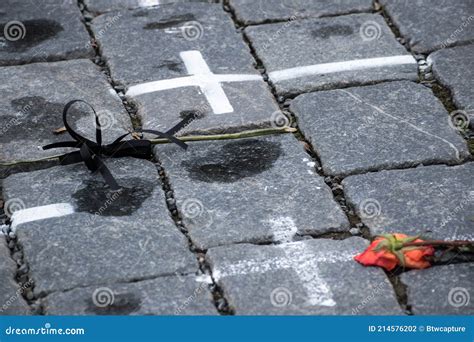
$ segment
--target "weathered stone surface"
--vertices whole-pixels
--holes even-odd
[[[94,53],[90,43],[89,35],[82,21],[82,17],[75,0],[57,0],[47,3],[30,0],[25,1],[5,0],[0,3],[1,18],[0,23],[0,65],[21,64],[42,61],[40,62],[77,58],[92,57]]]
[[[426,238],[454,240],[474,240],[474,223],[472,214],[474,210],[474,185],[472,181],[472,177],[474,170],[474,163],[469,163],[464,165],[452,167],[442,166],[430,166],[407,170],[395,170],[348,177],[342,182],[347,201],[356,208],[356,212],[370,229],[373,234],[400,232],[410,235],[421,235]]]
[[[61,149],[55,149],[43,151],[41,147],[49,143],[73,140],[67,132],[56,136],[53,131],[64,126],[62,116],[63,109],[66,103],[72,100],[79,99],[86,101],[92,105],[101,119],[104,142],[111,142],[121,135],[131,130],[131,120],[115,91],[110,86],[104,76],[90,60],[76,60],[70,61],[51,63],[39,63],[35,64],[0,68],[1,79],[0,88],[2,95],[0,102],[0,125],[2,129],[0,136],[0,158],[1,162],[36,159],[61,153]],[[86,137],[95,141],[95,118],[90,108],[80,103],[69,112],[68,121],[73,128]]]
[[[53,293],[47,296],[44,302],[45,311],[47,315],[216,315],[217,312],[212,302],[212,297],[208,289],[208,283],[194,276],[170,276],[168,277],[160,277],[155,279],[126,284],[110,284],[91,287],[74,289],[70,291],[58,293]]]
[[[402,274],[401,279],[404,284],[407,285],[408,303],[411,307],[412,313],[422,315],[474,315],[474,264],[469,264],[454,264],[443,266],[438,266],[425,270],[414,270]]]
[[[30,267],[30,274],[35,282],[35,291],[39,294],[65,290],[80,286],[142,279],[176,273],[185,274],[197,271],[197,262],[187,246],[186,239],[178,230],[169,216],[155,166],[147,161],[127,158],[105,161],[121,186],[121,190],[113,192],[108,189],[100,175],[92,175],[83,164],[55,167],[49,169],[9,176],[3,183],[6,205],[13,211],[12,224],[17,233],[19,243],[23,246],[25,258]],[[34,214],[20,210],[64,202],[74,213],[38,220],[37,216],[52,212],[52,207],[44,207]],[[26,215],[33,222],[22,222]],[[12,209],[20,209],[18,213]]]
[[[450,90],[455,104],[458,108],[472,111],[474,108],[474,48],[474,44],[469,46],[457,47],[450,49],[444,49],[431,54],[428,59],[432,64],[433,72],[436,78],[445,86]]]
[[[225,292],[230,304],[238,314],[250,315],[255,314],[271,315],[300,314],[345,315],[356,314],[375,315],[402,314],[390,283],[380,268],[365,268],[353,260],[353,256],[366,248],[369,243],[361,238],[354,237],[342,241],[323,239],[319,239],[272,246],[258,246],[245,244],[213,248],[208,251],[207,258],[211,265],[214,278]]]
[[[373,3],[369,0],[346,0],[331,2],[320,0],[307,1],[303,0],[269,0],[263,1],[241,0],[230,0],[229,4],[235,13],[238,20],[244,24],[251,24],[260,23],[273,20],[282,20],[289,19],[293,17],[300,18],[328,16],[329,15],[337,15],[367,11],[371,11]]]
[[[405,79],[417,80],[417,67],[416,62],[408,53],[403,46],[399,44],[381,16],[372,14],[354,14],[345,16],[317,19],[295,20],[282,23],[248,27],[245,31],[257,53],[258,57],[262,60],[270,79],[280,94],[291,94],[377,81]],[[367,59],[384,57],[376,62]],[[376,64],[382,62],[387,65]]]
[[[180,58],[179,52],[199,49],[214,72],[229,73],[257,73],[252,65],[253,61],[248,49],[235,29],[231,19],[218,4],[189,3],[169,5],[162,7],[112,13],[99,16],[92,21],[92,28],[99,42],[102,53],[111,69],[114,80],[127,85],[172,78],[187,75],[185,67]],[[195,22],[195,32],[186,31],[186,23]]]
[[[0,316],[5,315],[24,315],[29,313],[28,307],[21,294],[22,290],[15,281],[14,278],[16,271],[16,265],[10,257],[10,253],[5,242],[5,237],[0,234]]]
[[[298,117],[299,126],[306,138],[311,142],[321,159],[323,170],[328,174],[334,175],[339,174],[346,175],[351,173],[386,168],[401,167],[433,162],[458,162],[469,155],[465,141],[449,124],[449,115],[441,103],[428,88],[408,81],[400,81],[368,86],[318,92],[300,95],[291,104],[291,108]]]
[[[474,41],[474,5],[472,1],[468,0],[458,0],[453,7],[453,2],[449,0],[439,0],[434,3],[429,0],[406,1],[382,0],[380,2],[403,37],[407,39],[412,50],[419,53],[426,53],[435,50],[462,43]]]
[[[93,28],[105,58],[115,81],[126,86],[128,98],[137,105],[138,113],[142,118],[142,127],[165,130],[180,120],[184,110],[195,110],[199,112],[201,119],[194,121],[182,133],[229,131],[239,128],[251,128],[269,126],[272,120],[272,114],[279,109],[259,72],[254,67],[254,60],[242,38],[241,34],[237,32],[232,21],[219,4],[188,3],[165,6],[156,9],[140,10],[105,14],[93,20]],[[154,85],[161,90],[143,93],[135,86],[150,81],[162,81]],[[200,87],[190,80],[202,83]]]
[[[88,10],[96,14],[108,12],[116,10],[127,9],[147,8],[154,6],[170,5],[175,3],[188,2],[205,2],[210,3],[217,2],[217,0],[84,0]]]
[[[303,234],[319,234],[332,231],[343,231],[349,228],[347,218],[333,198],[329,188],[314,170],[314,163],[309,160],[300,143],[291,135],[234,141],[193,143],[185,154],[172,146],[159,146],[155,150],[169,176],[176,197],[178,209],[189,232],[191,237],[197,246],[204,249],[214,246],[232,243],[272,241],[280,242],[291,241],[295,236]]]

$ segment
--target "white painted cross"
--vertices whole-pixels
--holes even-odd
[[[131,86],[125,94],[129,96],[136,96],[153,92],[183,87],[199,87],[215,114],[232,113],[234,110],[225,93],[221,84],[225,82],[257,81],[263,80],[260,75],[252,74],[214,74],[210,69],[200,52],[195,50],[181,52],[180,56],[187,70],[189,76],[163,80],[148,82]],[[347,71],[363,70],[377,68],[390,67],[399,65],[416,64],[416,60],[410,55],[399,55],[393,56],[360,59],[347,61],[317,64],[273,71],[269,73],[270,80],[275,83],[292,79],[300,78],[317,75],[322,75]]]
[[[257,81],[262,79],[261,75],[253,74],[213,74],[202,55],[198,50],[180,52],[180,56],[187,70],[189,76],[150,82],[131,86],[125,94],[129,96],[135,96],[158,91],[183,87],[198,86],[205,96],[214,113],[217,114],[232,113],[234,110],[227,97],[220,83],[227,82]]]
[[[324,252],[319,253],[310,249],[305,242],[294,242],[275,246],[275,248],[281,249],[283,256],[273,257],[265,259],[254,259],[240,260],[235,263],[226,263],[222,265],[218,264],[216,269],[213,270],[213,276],[216,281],[224,277],[259,273],[257,274],[262,274],[278,270],[289,269],[294,271],[302,285],[305,289],[307,294],[306,304],[309,306],[321,306],[332,307],[336,305],[331,288],[319,272],[318,263],[337,263],[351,261],[354,254],[349,251],[345,251],[335,250],[331,252]]]

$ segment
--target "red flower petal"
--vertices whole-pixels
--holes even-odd
[[[401,262],[397,256],[387,249],[375,250],[382,241],[387,240],[385,237],[377,237],[364,252],[354,257],[355,260],[365,266],[379,266],[389,271],[394,269],[397,265],[401,265]],[[424,257],[434,255],[434,248],[431,246],[420,246],[418,247],[414,247],[407,249],[402,248],[401,251],[404,256],[404,266],[409,268],[420,269],[429,267],[432,265]],[[404,239],[408,237],[406,234],[394,233],[393,236],[398,240]],[[424,242],[420,238],[414,241],[417,242]]]

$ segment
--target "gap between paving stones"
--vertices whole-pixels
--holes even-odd
[[[413,52],[407,41],[407,39],[401,35],[400,31],[394,23],[383,6],[379,2],[379,0],[374,0],[374,5],[375,7],[383,17],[388,26],[392,31],[398,41],[404,46],[407,51],[411,53],[418,63],[419,83],[431,89],[435,97],[439,99],[447,111],[451,113],[456,110],[459,110],[454,103],[451,91],[440,83],[434,76],[432,71],[432,67],[427,60],[430,54],[440,50],[435,50],[425,54],[422,53],[418,54]],[[463,46],[468,45],[473,42],[465,42],[461,43],[455,43],[450,47]],[[474,149],[469,148],[472,157],[467,160],[473,160],[472,156],[474,153]],[[467,143],[467,138],[463,133],[462,135]]]
[[[32,314],[37,315],[45,315],[45,309],[43,306],[43,299],[49,295],[55,293],[63,293],[82,288],[88,288],[92,284],[75,286],[58,291],[49,292],[39,295],[34,295],[35,280],[29,275],[29,267],[24,258],[24,254],[22,245],[17,239],[16,235],[12,230],[11,225],[11,221],[7,218],[4,225],[0,231],[0,239],[2,235],[5,237],[10,253],[11,258],[17,266],[17,271],[15,277],[16,282],[21,290],[20,294],[29,306]],[[128,280],[122,280],[117,282],[117,284],[131,284],[149,280],[154,280],[160,278],[174,276],[182,277],[191,276],[196,276],[196,273],[181,273],[176,272],[172,273],[164,273],[158,276],[133,278]],[[0,216],[3,222],[6,215],[2,207],[0,210]],[[99,287],[103,285],[110,285],[110,283],[98,283],[92,285]]]
[[[42,305],[41,301],[49,296],[49,295],[59,293],[66,293],[78,289],[85,289],[93,287],[99,288],[103,286],[132,284],[139,283],[145,281],[156,280],[162,278],[167,278],[175,276],[176,277],[181,277],[196,276],[196,273],[181,273],[176,272],[172,273],[164,273],[157,276],[143,277],[133,279],[121,280],[114,282],[107,282],[101,283],[101,282],[93,284],[84,285],[80,285],[69,288],[48,292],[38,297],[37,299]]]
[[[121,284],[132,284],[151,280],[155,280],[160,278],[173,277],[173,276],[177,277],[196,276],[196,273],[186,273],[175,272],[171,273],[163,273],[157,276],[146,276],[134,278],[126,279],[120,279],[114,282],[101,283],[101,282],[85,285],[78,285],[73,287],[69,287],[64,289],[51,291],[46,291],[35,298],[38,304],[38,305],[42,305],[42,300],[52,294],[57,293],[63,293],[78,289],[94,287],[98,288],[104,285]],[[44,315],[44,310],[41,306],[41,315]]]
[[[371,238],[368,227],[364,226],[360,218],[355,214],[354,210],[348,208],[344,195],[341,184],[342,179],[337,179],[337,177],[330,177],[324,174],[321,166],[321,162],[319,157],[315,150],[301,132],[299,128],[295,115],[288,110],[289,103],[285,103],[286,98],[277,95],[275,88],[268,82],[269,78],[262,62],[257,55],[255,50],[246,34],[242,31],[242,36],[245,42],[248,46],[256,64],[256,69],[260,71],[264,80],[268,86],[279,105],[280,109],[288,118],[292,127],[296,127],[298,131],[294,134],[297,139],[305,144],[305,150],[315,164],[315,170],[318,175],[324,178],[325,183],[330,187],[335,200],[340,206],[349,220],[350,224],[355,226],[360,232],[364,238],[369,239]],[[323,238],[344,239],[353,235],[343,232],[341,233],[329,233],[313,236],[313,238]],[[223,8],[231,17],[238,30],[242,29],[232,8],[226,0],[223,4]]]
[[[44,309],[41,303],[41,297],[34,296],[34,281],[29,274],[29,267],[24,258],[23,248],[17,239],[11,228],[11,223],[9,219],[4,220],[6,216],[2,208],[0,212],[0,216],[5,223],[4,234],[10,252],[10,256],[17,266],[17,270],[15,279],[21,291],[21,295],[30,307],[32,313],[36,315],[44,315]],[[90,19],[93,17],[87,14],[83,0],[78,0],[77,4],[82,14],[86,28],[91,38],[91,45],[95,52],[95,57],[93,61],[105,75],[108,82],[115,91],[122,102],[130,117],[134,130],[141,126],[136,115],[134,106],[128,103],[120,94],[121,89],[115,86],[110,76],[110,72],[103,61],[99,51],[98,46],[92,43],[95,39],[89,26]],[[0,175],[4,178],[11,174],[39,170],[59,165],[58,160],[41,161],[10,166],[0,166]],[[131,283],[149,279],[137,279],[130,281]],[[0,198],[3,201],[3,193],[1,193]],[[75,288],[71,288],[61,292],[69,291]]]
[[[167,208],[168,208],[170,215],[176,226],[187,239],[189,249],[195,256],[198,262],[199,268],[202,274],[210,276],[211,282],[208,286],[209,289],[213,298],[213,302],[219,314],[224,315],[234,315],[235,313],[234,309],[230,306],[228,301],[226,298],[222,288],[218,285],[212,273],[212,270],[205,258],[207,250],[199,250],[194,244],[190,236],[187,228],[183,222],[177,208],[175,196],[169,178],[160,161],[155,157],[155,163],[162,185],[163,190],[165,194]]]
[[[355,213],[354,208],[350,208],[346,201],[341,183],[344,177],[332,177],[325,175],[322,169],[320,159],[315,149],[304,136],[299,129],[296,116],[288,110],[289,104],[287,101],[293,98],[278,96],[274,87],[268,81],[269,79],[262,62],[258,57],[248,37],[242,30],[242,35],[254,58],[256,63],[256,68],[260,71],[265,82],[266,82],[280,107],[281,111],[288,116],[291,126],[295,127],[299,130],[294,134],[297,139],[305,144],[305,150],[315,163],[315,168],[316,172],[319,176],[324,177],[325,182],[331,189],[334,199],[340,206],[348,218],[350,222],[362,237],[371,241],[373,238],[368,227],[363,224],[361,219]],[[406,271],[398,268],[392,272],[385,271],[386,275],[390,282],[396,295],[400,307],[409,315],[413,315],[411,308],[408,304],[408,297],[407,286],[401,281],[400,274]],[[349,237],[353,234],[347,233],[330,233],[317,236],[312,236],[312,238],[319,238],[344,239]],[[223,6],[225,11],[228,12],[238,29],[242,29],[231,6],[229,6],[228,1],[224,0]],[[384,81],[377,81],[372,84],[384,83]],[[395,34],[398,40],[400,34]],[[358,85],[352,84],[346,88]],[[406,169],[415,167],[414,166],[406,167]],[[374,5],[378,4],[375,0]],[[386,16],[383,18],[388,21]],[[365,83],[363,85],[372,85]],[[372,170],[376,172],[381,170]],[[336,88],[341,90],[341,87]]]
[[[4,229],[4,234],[11,257],[17,266],[15,279],[21,291],[21,295],[29,306],[33,314],[40,315],[44,315],[44,309],[41,304],[40,298],[34,295],[34,281],[30,276],[29,271],[29,267],[24,258],[23,248],[21,244],[17,239],[11,228],[11,223],[9,219],[4,220],[6,216],[2,207],[1,212],[2,219],[6,225]],[[24,164],[20,164],[13,166],[1,166],[0,168],[2,179],[11,174],[31,171],[43,169],[58,165],[58,160],[53,160],[49,161],[42,161]],[[91,44],[94,49],[96,56],[93,62],[98,65],[101,71],[105,74],[108,81],[119,97],[118,92],[111,81],[110,74],[102,60],[97,47]],[[91,38],[94,38],[88,25],[82,0],[78,0],[77,4],[83,16],[85,26]],[[122,101],[133,122],[133,112],[131,112],[124,101]],[[3,193],[0,197],[3,201]]]
[[[420,83],[430,88],[435,96],[439,99],[445,108],[449,113],[457,109],[452,98],[452,95],[449,89],[436,80],[431,70],[431,66],[427,62],[428,54],[417,54],[413,52],[407,41],[400,33],[399,29],[393,22],[383,6],[380,4],[378,0],[374,0],[374,7],[379,10],[385,21],[399,42],[405,47],[407,51],[411,53],[418,62],[418,71],[420,80]],[[401,305],[404,306],[409,314],[413,315],[408,299],[407,285],[403,283],[400,276],[404,272],[398,272],[394,275],[390,275],[389,272],[386,272],[392,284]],[[459,165],[466,163],[473,160],[472,156],[461,163]],[[449,264],[456,256],[453,256],[451,260],[446,263]],[[468,45],[466,43],[458,45]]]
[[[229,305],[222,290],[217,284],[212,276],[212,272],[209,266],[205,260],[205,255],[206,251],[199,251],[194,245],[188,233],[187,229],[183,224],[178,213],[173,191],[168,178],[164,169],[159,161],[155,159],[155,163],[162,185],[165,196],[167,207],[172,218],[176,226],[186,238],[188,242],[189,250],[195,255],[202,273],[210,276],[212,283],[208,286],[213,298],[214,304],[219,314],[224,315],[233,315],[234,311]],[[134,103],[129,102],[119,94],[123,89],[113,84],[111,80],[110,73],[105,63],[101,60],[100,64],[96,63],[102,68],[106,74],[111,85],[120,97],[127,111],[131,117],[134,129],[141,128],[141,120],[136,114],[136,107]],[[85,6],[82,0],[78,0],[83,15],[88,14]],[[95,39],[89,25],[85,17],[86,25],[91,38]],[[94,47],[97,56],[101,58],[100,52],[98,46]]]
[[[412,49],[408,43],[406,38],[401,34],[399,28],[395,24],[385,7],[380,2],[380,0],[373,0],[376,10],[380,12],[384,16],[385,20],[393,32],[400,41],[405,47],[409,51],[415,56],[417,56],[417,53],[413,52]],[[444,48],[451,48],[469,45],[474,43],[474,39],[470,39],[472,40],[460,41],[455,40],[454,42],[445,45]],[[421,56],[428,55],[436,51],[442,50],[443,48],[438,48],[444,45],[441,45],[439,45],[434,48],[424,53],[418,54]],[[417,8],[412,10],[418,10]]]
[[[407,51],[411,53],[414,57],[416,60],[420,59],[416,57],[420,55],[418,55],[412,51],[408,43],[405,38],[401,36],[399,29],[395,25],[390,17],[384,8],[380,3],[379,0],[374,0],[374,7],[377,13],[381,14],[388,26],[391,30],[400,44],[404,46]]]
[[[425,54],[417,54],[413,52],[406,39],[401,34],[399,29],[393,22],[383,6],[379,2],[379,0],[374,0],[374,5],[379,11],[398,41],[405,47],[407,51],[411,53],[418,63],[418,68],[420,83],[431,89],[435,97],[439,99],[447,111],[451,113],[454,111],[459,110],[454,103],[452,94],[448,87],[441,84],[434,76],[432,71],[432,67],[428,62],[429,55],[438,50],[435,50]],[[474,146],[470,145],[468,137],[469,133],[469,129],[461,134],[466,141],[471,157],[467,159],[459,165],[474,160]],[[473,42],[466,42],[462,43],[456,43],[449,47],[463,46],[468,45]]]
[[[346,89],[350,88],[359,87],[370,86],[387,83],[392,82],[398,82],[401,80],[374,80],[372,81],[362,82],[358,82],[354,81],[349,84],[340,85],[336,86],[328,86],[323,90],[303,90],[297,93],[290,93],[285,95],[284,97],[280,96],[279,97],[283,103],[284,102],[285,107],[289,106],[289,102],[293,100],[300,95],[312,93],[320,91],[326,91]],[[404,80],[408,82],[410,80]]]
[[[38,315],[42,315],[44,314],[42,306],[40,304],[39,299],[34,294],[34,282],[29,273],[29,267],[24,258],[23,246],[19,243],[15,234],[11,228],[11,222],[7,219],[0,235],[4,234],[7,246],[10,251],[10,257],[15,263],[17,267],[14,281],[15,280],[19,287],[17,292],[25,301],[29,307],[32,314]],[[2,217],[2,222],[5,215],[3,208],[2,207],[0,214]]]
[[[320,167],[321,163],[314,149],[300,132],[294,135],[301,141],[305,142],[307,146],[307,152],[311,157],[317,163],[315,168],[318,174],[325,178],[325,182],[330,186],[335,199],[340,205],[348,217],[352,225],[361,225],[363,238],[371,239],[367,227],[364,227],[359,218],[354,214],[353,210],[348,209],[340,183],[342,179],[335,177],[328,177],[324,175]],[[211,272],[210,268],[204,260],[205,251],[200,251],[196,249],[188,235],[186,229],[179,218],[179,214],[174,204],[173,208],[174,195],[165,172],[157,160],[160,177],[162,179],[168,208],[176,225],[188,239],[190,249],[197,257],[201,271],[206,274]],[[121,88],[114,85],[110,77],[110,73],[107,67],[103,62],[97,46],[93,46],[96,53],[96,59],[94,63],[99,66],[107,77],[111,85],[121,99],[127,111],[131,117],[135,129],[140,127],[140,123],[135,114],[133,104],[127,103],[124,98],[120,96]],[[218,288],[213,278],[213,283],[209,285],[212,294],[214,298],[216,307],[221,314],[233,314],[232,309],[228,307],[228,304],[221,289]],[[393,286],[402,307],[406,307],[407,300],[406,295],[405,285],[400,282],[398,275],[387,274]],[[435,94],[449,111],[449,107],[453,106],[450,92],[435,81],[433,83],[440,89],[439,92],[447,92],[443,99],[433,90]],[[288,99],[288,97],[284,99],[277,96],[273,88],[269,85],[282,111],[288,115],[295,122],[295,126],[298,128],[294,114],[289,112],[283,101]],[[245,42],[248,44],[254,57],[257,62],[257,69],[260,69],[268,85],[268,77],[264,71],[262,63],[258,59],[247,37],[243,34]],[[344,239],[351,236],[349,233],[328,233],[312,237],[322,238]],[[87,29],[92,39],[94,37],[89,27],[85,13],[87,12],[82,0],[77,1],[85,20]],[[234,22],[240,28],[230,7],[226,9],[227,2],[225,0],[224,7],[231,15]],[[21,246],[15,241],[13,250],[21,250]],[[25,298],[30,305],[34,306],[37,299],[29,300]],[[284,22],[288,20],[277,20],[268,22]],[[329,17],[343,15],[340,14],[336,15],[329,15]],[[388,22],[389,27],[395,28]],[[22,264],[18,269],[24,268]],[[39,308],[39,314],[41,314],[41,308]],[[129,282],[136,282],[144,279]],[[400,36],[394,32],[398,38]],[[374,82],[374,84],[379,83],[383,82]],[[70,291],[71,289],[60,292]],[[410,49],[404,44],[410,52]],[[8,234],[6,237],[8,243]],[[384,17],[387,21],[385,14]]]
[[[438,98],[449,113],[457,109],[452,98],[452,95],[449,89],[436,80],[431,70],[431,66],[427,62],[428,54],[417,54],[413,52],[406,39],[400,34],[400,30],[398,28],[393,22],[383,6],[379,2],[378,0],[374,0],[374,7],[383,17],[388,26],[392,31],[398,41],[405,47],[407,51],[411,53],[418,63],[419,83],[431,88],[434,96]],[[409,315],[413,315],[413,314],[408,298],[408,286],[402,282],[401,277],[402,272],[391,273],[386,271],[387,276],[391,282],[400,304],[406,310]],[[459,164],[463,164],[473,160],[472,156],[468,158],[463,162]],[[446,263],[449,264],[455,257],[454,255],[451,260]],[[459,44],[463,46],[467,44]],[[471,155],[473,151],[470,150]]]
[[[280,23],[284,23],[288,21],[292,18],[295,20],[308,19],[312,17],[304,16],[292,15],[288,18],[276,19],[265,19],[257,23],[252,23],[246,24],[237,19],[236,16],[234,20],[234,12],[235,10],[229,2],[228,0],[224,0],[224,6],[228,6],[228,9],[224,9],[228,12],[232,14],[234,22],[238,27],[243,29],[247,27],[257,26],[269,24]],[[318,19],[323,18],[328,18],[346,15],[362,13],[374,13],[374,10],[368,11],[349,10],[349,11],[341,13],[333,14],[324,14],[317,17]]]
[[[90,38],[90,43],[95,53],[95,57],[93,61],[100,69],[105,75],[109,83],[112,88],[116,92],[118,97],[120,98],[125,109],[128,113],[130,117],[132,124],[134,130],[139,130],[142,126],[141,121],[137,114],[137,109],[135,104],[126,100],[123,93],[124,87],[116,84],[112,79],[110,71],[107,65],[103,59],[99,48],[98,43],[90,26],[91,20],[95,17],[87,9],[86,5],[84,4],[84,0],[78,0],[78,6],[80,10],[83,17],[84,23],[89,34]]]
[[[160,163],[156,161],[158,171],[162,182],[168,208],[177,228],[188,238],[189,249],[197,258],[201,272],[210,275],[212,282],[209,287],[214,299],[214,303],[219,313],[225,315],[234,314],[233,310],[229,305],[221,288],[218,287],[212,275],[212,270],[205,260],[205,251],[197,250],[189,236],[187,229],[181,221],[174,197],[174,193],[165,171]],[[316,163],[316,170],[318,175],[322,176],[330,187],[334,197],[346,214],[352,225],[359,229],[364,238],[371,239],[369,229],[362,224],[360,219],[354,212],[353,207],[348,209],[341,184],[342,178],[336,177],[328,177],[322,172],[320,160],[315,150],[298,130],[295,136],[306,144],[306,151]],[[249,40],[243,32],[243,39],[249,47],[256,62],[256,66],[269,86],[281,109],[293,122],[294,126],[298,128],[295,115],[288,110],[288,105],[283,102],[290,98],[278,97],[274,89],[268,82],[268,77]],[[406,287],[401,281],[399,275],[403,272],[393,273],[386,272],[388,278],[392,284],[400,305],[408,314],[412,314],[408,302]],[[452,102],[450,93],[435,81],[432,81],[434,94],[442,101],[445,108],[449,111],[455,108]],[[397,38],[407,49],[413,55],[406,42],[400,35],[397,28],[393,25],[382,8],[382,15]],[[128,103],[121,97],[123,103],[131,117],[135,128],[141,127],[137,117],[133,104]],[[311,237],[320,238],[345,239],[352,235],[347,233],[329,233]],[[224,1],[224,10],[230,14],[239,31],[246,26],[238,22],[228,1]],[[107,75],[112,86],[119,95],[121,89],[113,84],[106,66],[101,61],[97,63]],[[418,69],[422,84],[426,78],[426,69]],[[286,22],[287,20],[268,20],[263,23]],[[426,56],[414,55],[418,61],[424,61]],[[97,46],[95,47],[96,55],[101,58]],[[88,32],[93,36],[87,23]],[[381,7],[376,0],[374,5]],[[352,84],[346,87],[358,86],[356,84]],[[83,4],[83,0],[79,0],[79,5]],[[381,81],[377,81],[372,84],[382,83]],[[83,16],[86,9],[82,8]],[[343,15],[328,15],[328,17]],[[273,243],[260,243],[264,245]],[[405,168],[413,168],[413,165]],[[369,170],[369,172],[381,170]]]
[[[11,228],[11,223],[9,218],[4,211],[3,190],[1,182],[0,184],[0,200],[3,204],[0,209],[0,228],[0,239],[3,233],[7,246],[10,251],[10,256],[17,267],[15,276],[15,280],[19,287],[18,292],[28,305],[32,313],[38,315],[43,315],[43,309],[34,294],[34,282],[30,276],[29,271],[29,267],[24,258],[23,248],[17,239]],[[12,174],[39,170],[48,168],[59,165],[59,161],[44,161],[42,162],[21,164],[13,166],[0,166],[0,181]]]
[[[205,260],[205,251],[198,251],[191,240],[185,227],[179,217],[174,198],[174,194],[164,169],[159,161],[155,158],[154,162],[161,181],[169,213],[176,226],[187,239],[190,251],[195,255],[202,273],[210,276],[212,283],[208,286],[213,298],[214,304],[220,315],[231,315],[234,313],[232,308],[230,308],[226,299],[222,291],[217,285],[212,276],[212,272],[209,266]],[[133,127],[136,131],[141,128],[142,124],[137,112],[136,105],[132,102],[127,101],[124,96],[119,95],[125,89],[121,86],[114,84],[110,75],[110,71],[105,63],[102,59],[98,45],[93,45],[96,55],[96,61],[94,61],[106,75],[109,82],[120,98],[125,108],[131,117]],[[78,0],[78,4],[83,15],[87,29],[92,40],[95,42],[95,37],[90,27],[90,22],[93,18],[92,14],[88,12],[83,0]]]
[[[3,204],[0,208],[0,238],[4,238],[7,246],[10,252],[10,257],[16,265],[16,271],[14,279],[18,286],[17,294],[25,300],[32,314],[41,315],[43,314],[43,310],[38,299],[34,294],[34,282],[29,273],[29,267],[24,258],[23,246],[19,243],[15,234],[11,228],[11,222],[4,210],[3,186],[0,182],[0,200]],[[28,165],[25,170],[21,167],[12,167],[0,168],[0,180],[7,177],[10,174],[51,167],[51,163],[43,163],[43,165]]]

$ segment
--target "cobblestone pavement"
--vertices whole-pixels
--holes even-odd
[[[474,113],[474,1],[339,0],[335,1],[271,0],[182,1],[164,0],[3,0],[0,6],[0,93],[0,164],[3,224],[0,234],[0,314],[80,315],[143,314],[237,315],[258,314],[396,314],[474,314],[474,262],[453,254],[442,263],[427,270],[385,272],[379,268],[364,267],[352,260],[377,233],[398,232],[445,240],[474,239],[474,168],[472,148]],[[180,134],[217,134],[288,125],[297,128],[297,133],[236,140],[193,142],[186,152],[171,144],[155,146],[154,160],[108,159],[107,164],[122,188],[112,193],[99,175],[91,174],[83,163],[61,166],[54,157],[67,150],[42,150],[40,146],[70,139],[61,129],[63,105],[74,99],[84,99],[97,110],[107,143],[120,135],[140,128],[166,130],[179,121],[184,111],[195,110],[201,115]],[[91,110],[79,105],[71,114],[71,125],[84,136],[94,139],[94,122]]]

